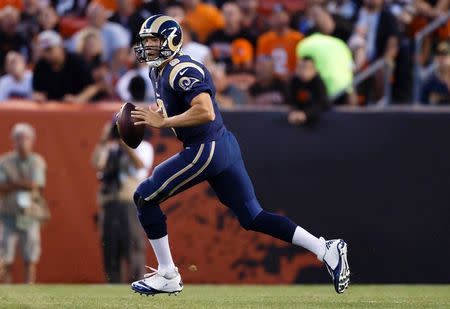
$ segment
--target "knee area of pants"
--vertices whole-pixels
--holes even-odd
[[[138,207],[139,205],[140,199],[142,199],[141,195],[136,191],[133,196],[133,200],[135,205]]]
[[[167,235],[167,230],[166,217],[161,210],[159,206],[152,206],[148,205],[143,207],[138,208],[138,217],[141,224],[149,239],[158,239],[166,235]]]
[[[253,229],[253,225],[254,219],[246,217],[247,218],[239,217],[238,216],[238,220],[242,228],[244,228],[246,230],[251,230]]]
[[[244,223],[240,221],[242,227],[247,230],[258,231],[260,227],[261,223],[261,217],[262,219],[265,215],[266,213],[263,209],[259,214],[252,218],[250,218],[245,222]]]
[[[133,199],[135,204],[138,209],[144,207],[159,207],[159,206],[156,202],[152,200],[146,201],[144,197],[142,197],[140,193],[137,191],[136,191],[133,196]]]
[[[138,209],[138,217],[142,225],[147,224],[159,224],[160,222],[164,222],[166,221],[166,217],[162,211],[161,210],[159,206],[155,206],[147,205],[146,206],[140,207]]]

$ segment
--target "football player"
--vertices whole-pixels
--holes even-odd
[[[160,207],[160,203],[177,194],[203,181],[208,181],[221,202],[234,212],[243,228],[263,233],[307,249],[317,255],[318,259],[324,262],[331,276],[337,293],[343,293],[348,286],[350,273],[347,257],[347,245],[342,239],[328,240],[317,238],[286,217],[263,210],[256,198],[252,182],[247,173],[236,138],[225,126],[215,98],[215,90],[210,73],[203,65],[182,52],[182,28],[173,18],[163,15],[154,15],[143,23],[139,33],[139,45],[134,49],[139,62],[146,62],[150,68],[149,74],[154,86],[158,108],[146,108],[138,107],[132,113],[136,125],[145,125],[155,128],[172,128],[178,139],[183,143],[184,149],[155,168],[151,177],[147,179],[139,185],[134,195],[134,200],[137,207],[139,219],[150,241],[158,262],[158,268],[146,275],[144,279],[132,283],[132,290],[142,294],[177,293],[183,289],[181,277],[173,261],[169,245],[166,218]]]

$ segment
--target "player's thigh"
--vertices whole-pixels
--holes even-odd
[[[208,180],[219,199],[223,204],[234,211],[242,225],[246,226],[257,216],[262,209],[257,200],[252,182],[246,170],[242,160],[235,161],[235,163],[218,175]]]
[[[157,166],[154,170],[150,178],[147,179],[138,186],[137,192],[142,198],[148,202],[153,202],[158,203],[192,186],[205,179],[205,169],[208,165],[211,153],[214,149],[213,143],[207,143],[196,146],[190,147],[186,149]]]

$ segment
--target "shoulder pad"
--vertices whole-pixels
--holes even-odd
[[[193,85],[204,80],[205,72],[203,68],[199,65],[195,63],[191,62],[181,62],[173,67],[169,75],[169,83],[171,88],[174,89],[190,90]]]

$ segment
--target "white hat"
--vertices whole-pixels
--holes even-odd
[[[63,44],[61,36],[56,32],[52,30],[46,30],[38,35],[38,45],[40,49],[46,49],[50,47],[62,46]]]
[[[21,122],[23,123],[16,123],[13,127],[11,131],[11,137],[14,141],[18,136],[22,135],[25,135],[31,137],[33,140],[35,137],[35,130],[30,124]]]

